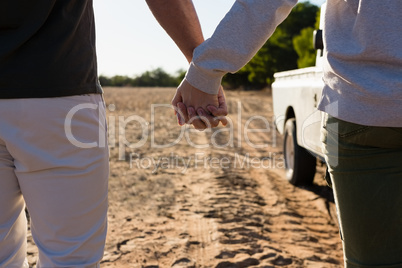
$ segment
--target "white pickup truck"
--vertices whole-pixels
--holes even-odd
[[[320,131],[321,123],[321,113],[317,109],[324,84],[322,77],[323,73],[322,68],[322,55],[323,51],[322,38],[322,32],[319,30],[314,33],[314,42],[317,50],[316,65],[311,67],[281,72],[274,74],[275,81],[272,85],[273,104],[276,128],[284,137],[283,149],[285,162],[286,176],[290,183],[297,185],[307,185],[312,183],[316,170],[317,159],[323,161],[323,155],[321,151]],[[321,17],[324,14],[325,4],[321,8]]]

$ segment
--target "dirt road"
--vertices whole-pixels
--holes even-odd
[[[172,111],[168,105],[175,89],[152,89],[106,88],[105,98],[108,112],[111,164],[109,202],[109,229],[105,252],[101,267],[214,267],[218,268],[259,267],[343,267],[341,242],[338,231],[332,193],[323,180],[324,168],[319,168],[313,186],[306,188],[293,187],[284,179],[282,145],[282,139],[276,132],[272,123],[272,100],[269,91],[249,92],[227,92],[230,122],[226,128],[219,127],[211,131],[200,132],[177,125]],[[31,241],[29,249],[29,259],[33,264],[36,253]]]

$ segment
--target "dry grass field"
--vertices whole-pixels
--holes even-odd
[[[272,97],[269,91],[226,91],[229,108],[229,123],[227,127],[218,127],[210,131],[199,132],[190,127],[179,127],[169,104],[175,89],[171,88],[105,88],[105,95],[109,125],[110,161],[109,212],[109,228],[104,257],[100,267],[133,267],[137,268],[192,267],[240,268],[247,267],[343,267],[343,262],[341,241],[339,236],[333,200],[330,189],[326,186],[323,178],[324,168],[319,168],[313,186],[306,188],[294,187],[285,180],[283,168],[282,139],[276,132],[273,125]],[[30,238],[29,261],[35,263],[36,251]]]

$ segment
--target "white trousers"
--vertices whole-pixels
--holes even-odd
[[[27,267],[26,256],[26,242],[27,222],[24,210],[26,204],[31,217],[31,231],[39,252],[37,267],[99,267],[99,263],[103,256],[107,228],[108,152],[106,140],[106,125],[105,108],[101,94],[55,98],[35,99],[0,99],[0,267]]]

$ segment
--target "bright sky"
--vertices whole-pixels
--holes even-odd
[[[188,64],[186,60],[174,43],[163,30],[154,18],[147,6],[145,0],[94,0],[94,5],[96,22],[97,38],[98,68],[99,74],[108,76],[121,75],[136,76],[146,71],[160,67],[172,74],[181,69],[186,69]],[[198,13],[205,39],[211,36],[216,26],[236,0],[192,0]],[[313,4],[320,5],[326,0],[311,0]]]

